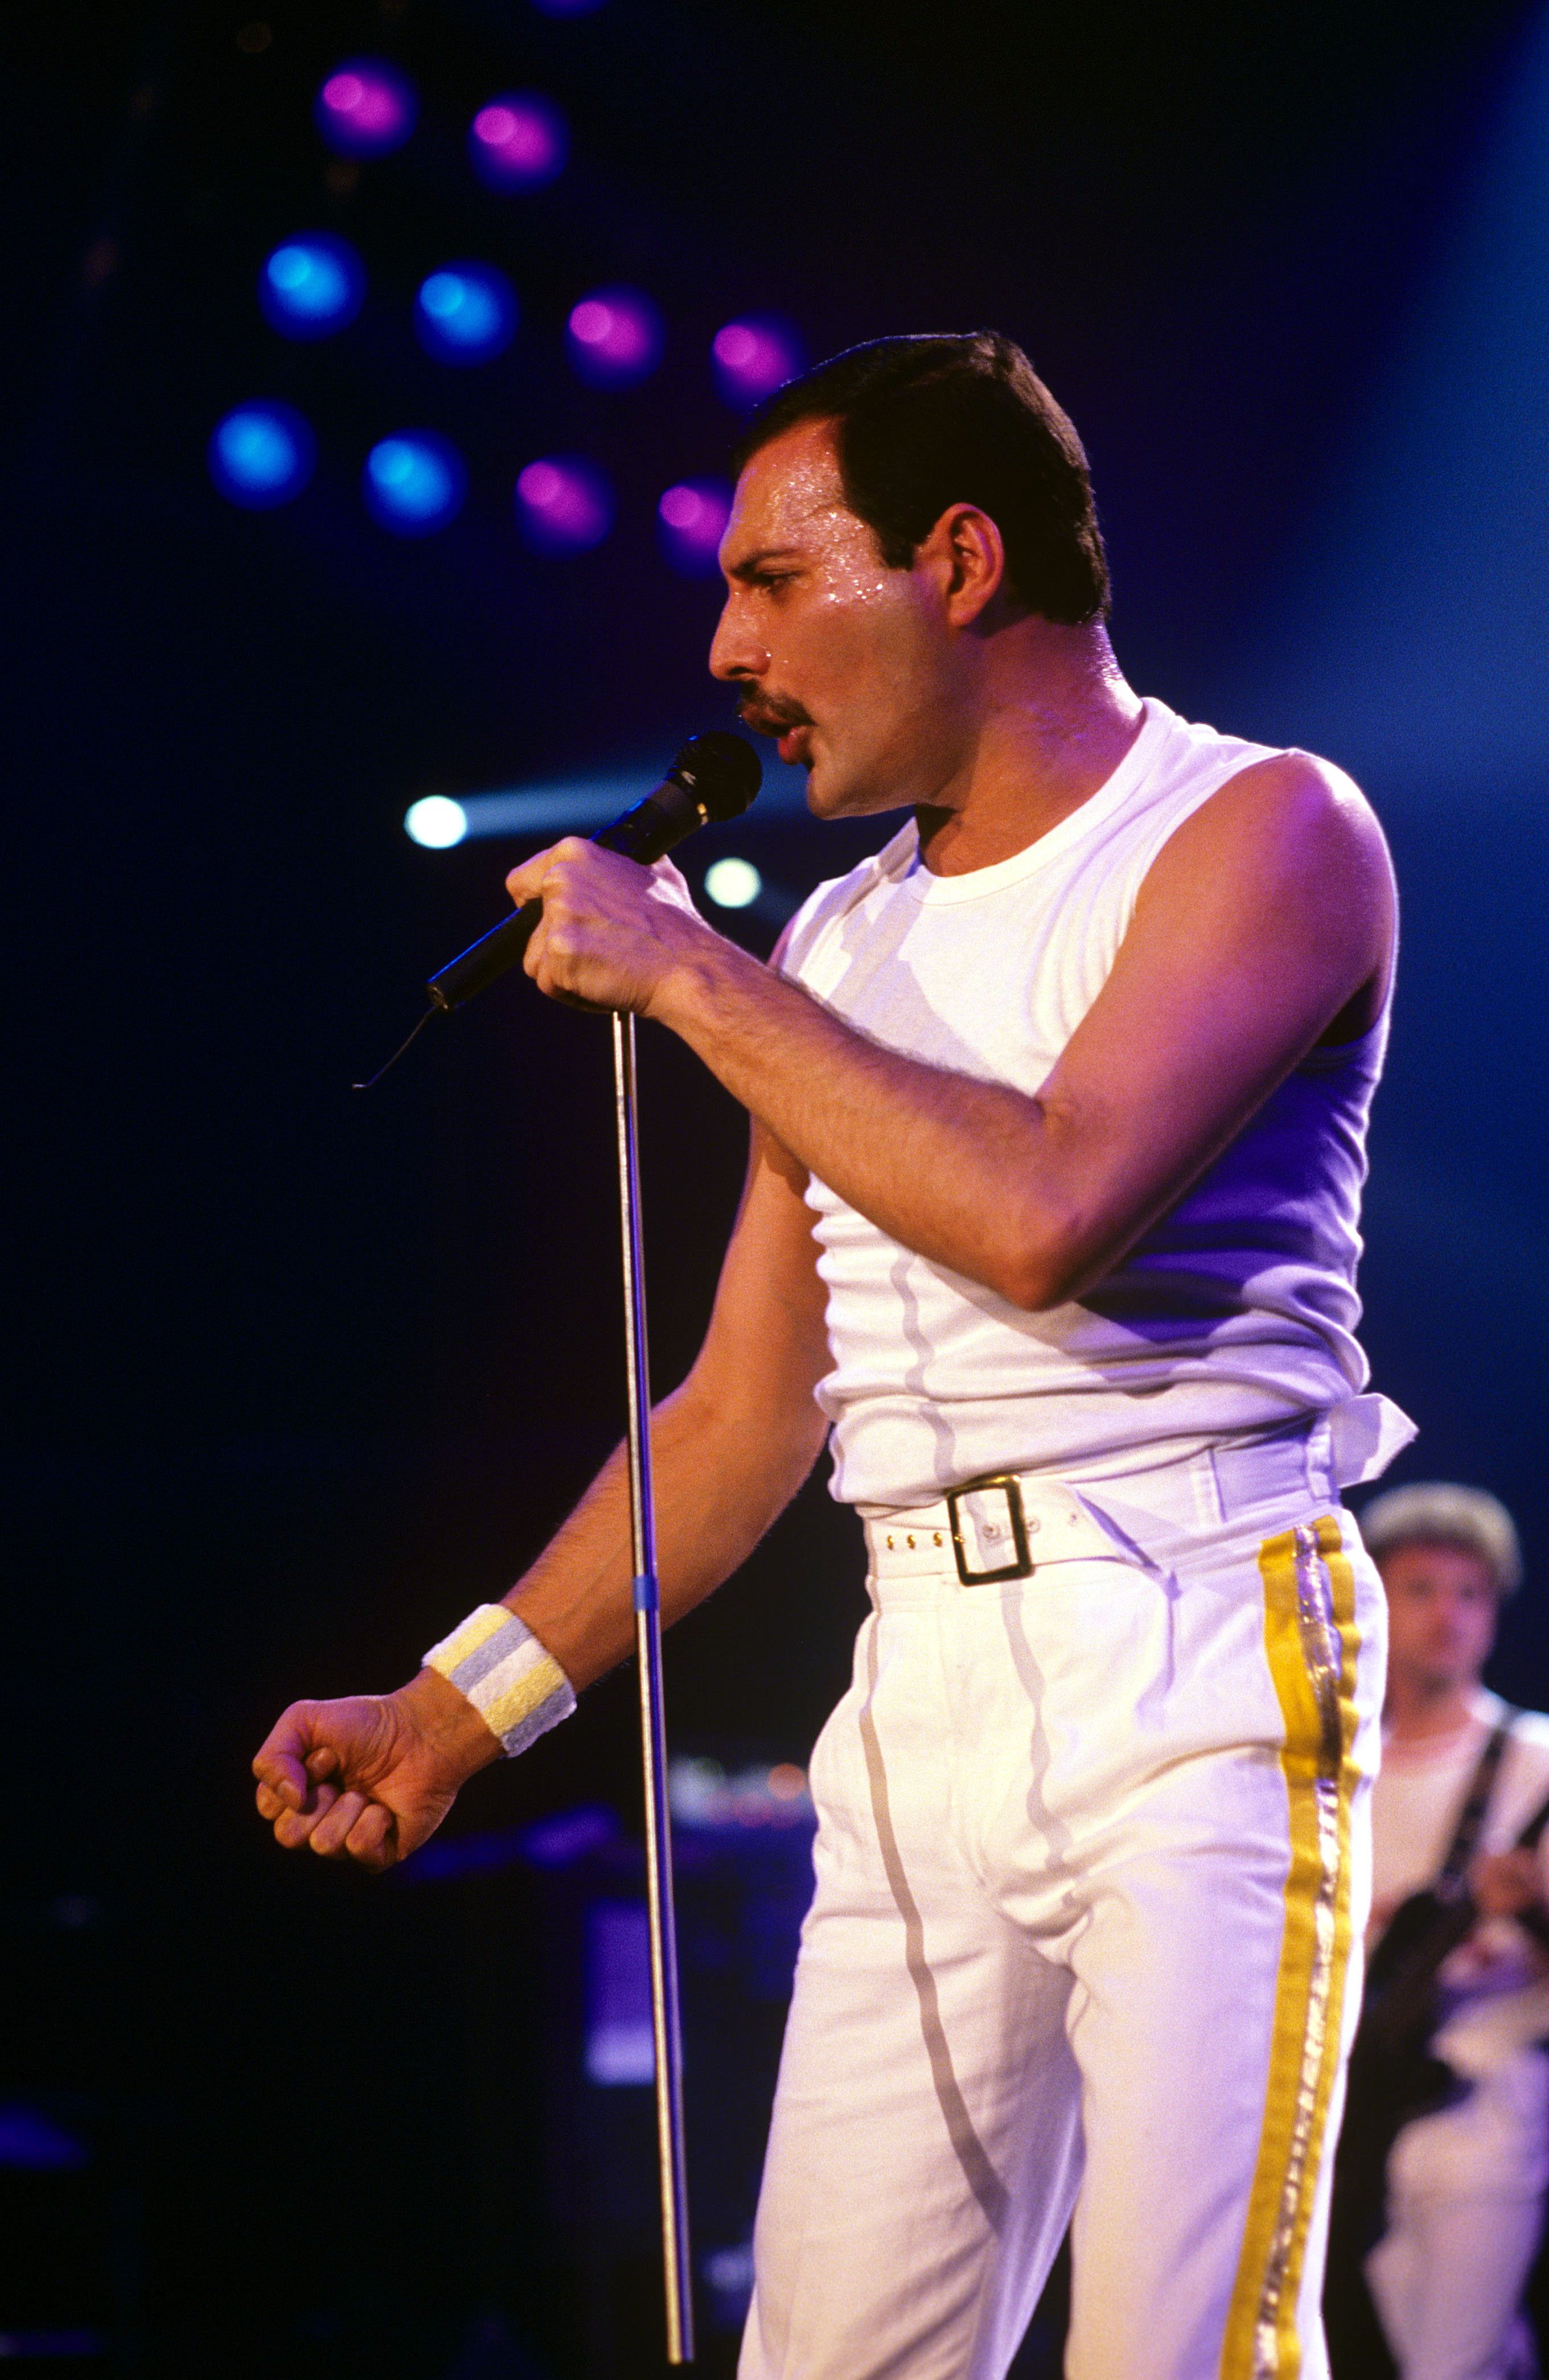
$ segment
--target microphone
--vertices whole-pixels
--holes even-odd
[[[592,842],[647,867],[699,827],[737,818],[750,806],[762,783],[761,759],[744,737],[727,731],[714,731],[690,738],[677,753],[665,777],[648,795],[591,838]],[[536,898],[523,905],[428,981],[426,988],[433,1005],[449,1013],[519,962],[542,915],[543,903]]]

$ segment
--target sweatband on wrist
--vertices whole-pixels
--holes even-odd
[[[425,1654],[422,1664],[441,1675],[470,1701],[499,1740],[506,1756],[516,1755],[574,1711],[577,1697],[562,1669],[518,1617],[503,1605],[482,1604],[453,1633]]]

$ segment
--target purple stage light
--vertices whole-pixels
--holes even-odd
[[[551,552],[579,552],[596,546],[605,536],[612,523],[613,499],[607,483],[593,467],[573,458],[543,458],[531,463],[518,478],[516,494],[518,516],[527,540],[540,551]]]
[[[580,377],[597,385],[621,385],[642,379],[653,370],[661,356],[663,338],[660,317],[650,300],[636,291],[612,288],[594,292],[577,304],[568,317],[568,346],[572,364]]]
[[[750,409],[800,370],[800,353],[793,334],[784,326],[767,320],[743,319],[724,325],[712,343],[713,362],[722,395],[739,409]]]
[[[657,507],[662,546],[674,566],[692,576],[709,576],[716,572],[718,548],[729,516],[732,491],[719,480],[699,480],[677,484],[664,493]]]
[[[469,152],[475,169],[489,187],[503,192],[535,188],[552,180],[563,168],[569,146],[566,121],[551,102],[535,93],[502,94],[481,109],[474,118],[469,135]]]
[[[413,87],[395,67],[378,59],[360,58],[348,61],[328,77],[319,91],[314,111],[315,121],[326,142],[340,153],[353,157],[375,157],[396,149],[410,137],[419,105]]]
[[[592,13],[603,4],[603,0],[532,0],[532,5],[543,13],[554,17],[573,17]]]

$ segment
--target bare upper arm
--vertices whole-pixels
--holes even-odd
[[[685,1388],[710,1400],[718,1415],[735,1415],[740,1426],[782,1447],[793,1462],[805,1453],[802,1476],[821,1449],[827,1427],[812,1395],[829,1365],[824,1290],[817,1272],[811,1214],[803,1201],[808,1173],[757,1121],[753,1122],[744,1196],[723,1264],[709,1330]]]
[[[1392,871],[1379,825],[1359,792],[1340,772],[1306,756],[1287,754],[1255,765],[1228,782],[1171,836],[1151,868],[1109,978],[1040,1092],[1040,1105],[1069,1192],[1057,1278],[1041,1303],[1054,1304],[1096,1281],[1230,1141],[1275,1087],[1334,1026],[1356,1036],[1376,1016],[1391,971],[1397,917]]]
[[[1268,911],[1287,922],[1293,952],[1299,950],[1299,979],[1314,1004],[1324,1003],[1332,988],[1349,981],[1352,997],[1371,986],[1374,995],[1360,1031],[1374,1019],[1391,978],[1397,934],[1397,895],[1391,860],[1378,820],[1360,790],[1343,771],[1309,754],[1285,751],[1242,770],[1188,819],[1159,852],[1141,889],[1136,920],[1184,916],[1201,900],[1201,885],[1217,889],[1224,921],[1250,926]]]

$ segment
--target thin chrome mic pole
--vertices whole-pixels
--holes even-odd
[[[636,1112],[635,1027],[633,1015],[615,1013],[612,1018],[628,1400],[628,1443],[634,1604],[640,1682],[655,2084],[668,2364],[690,2362],[694,2349],[683,2110],[681,2022],[674,1904],[661,1650],[661,1630],[649,1430],[651,1406],[646,1331]]]

